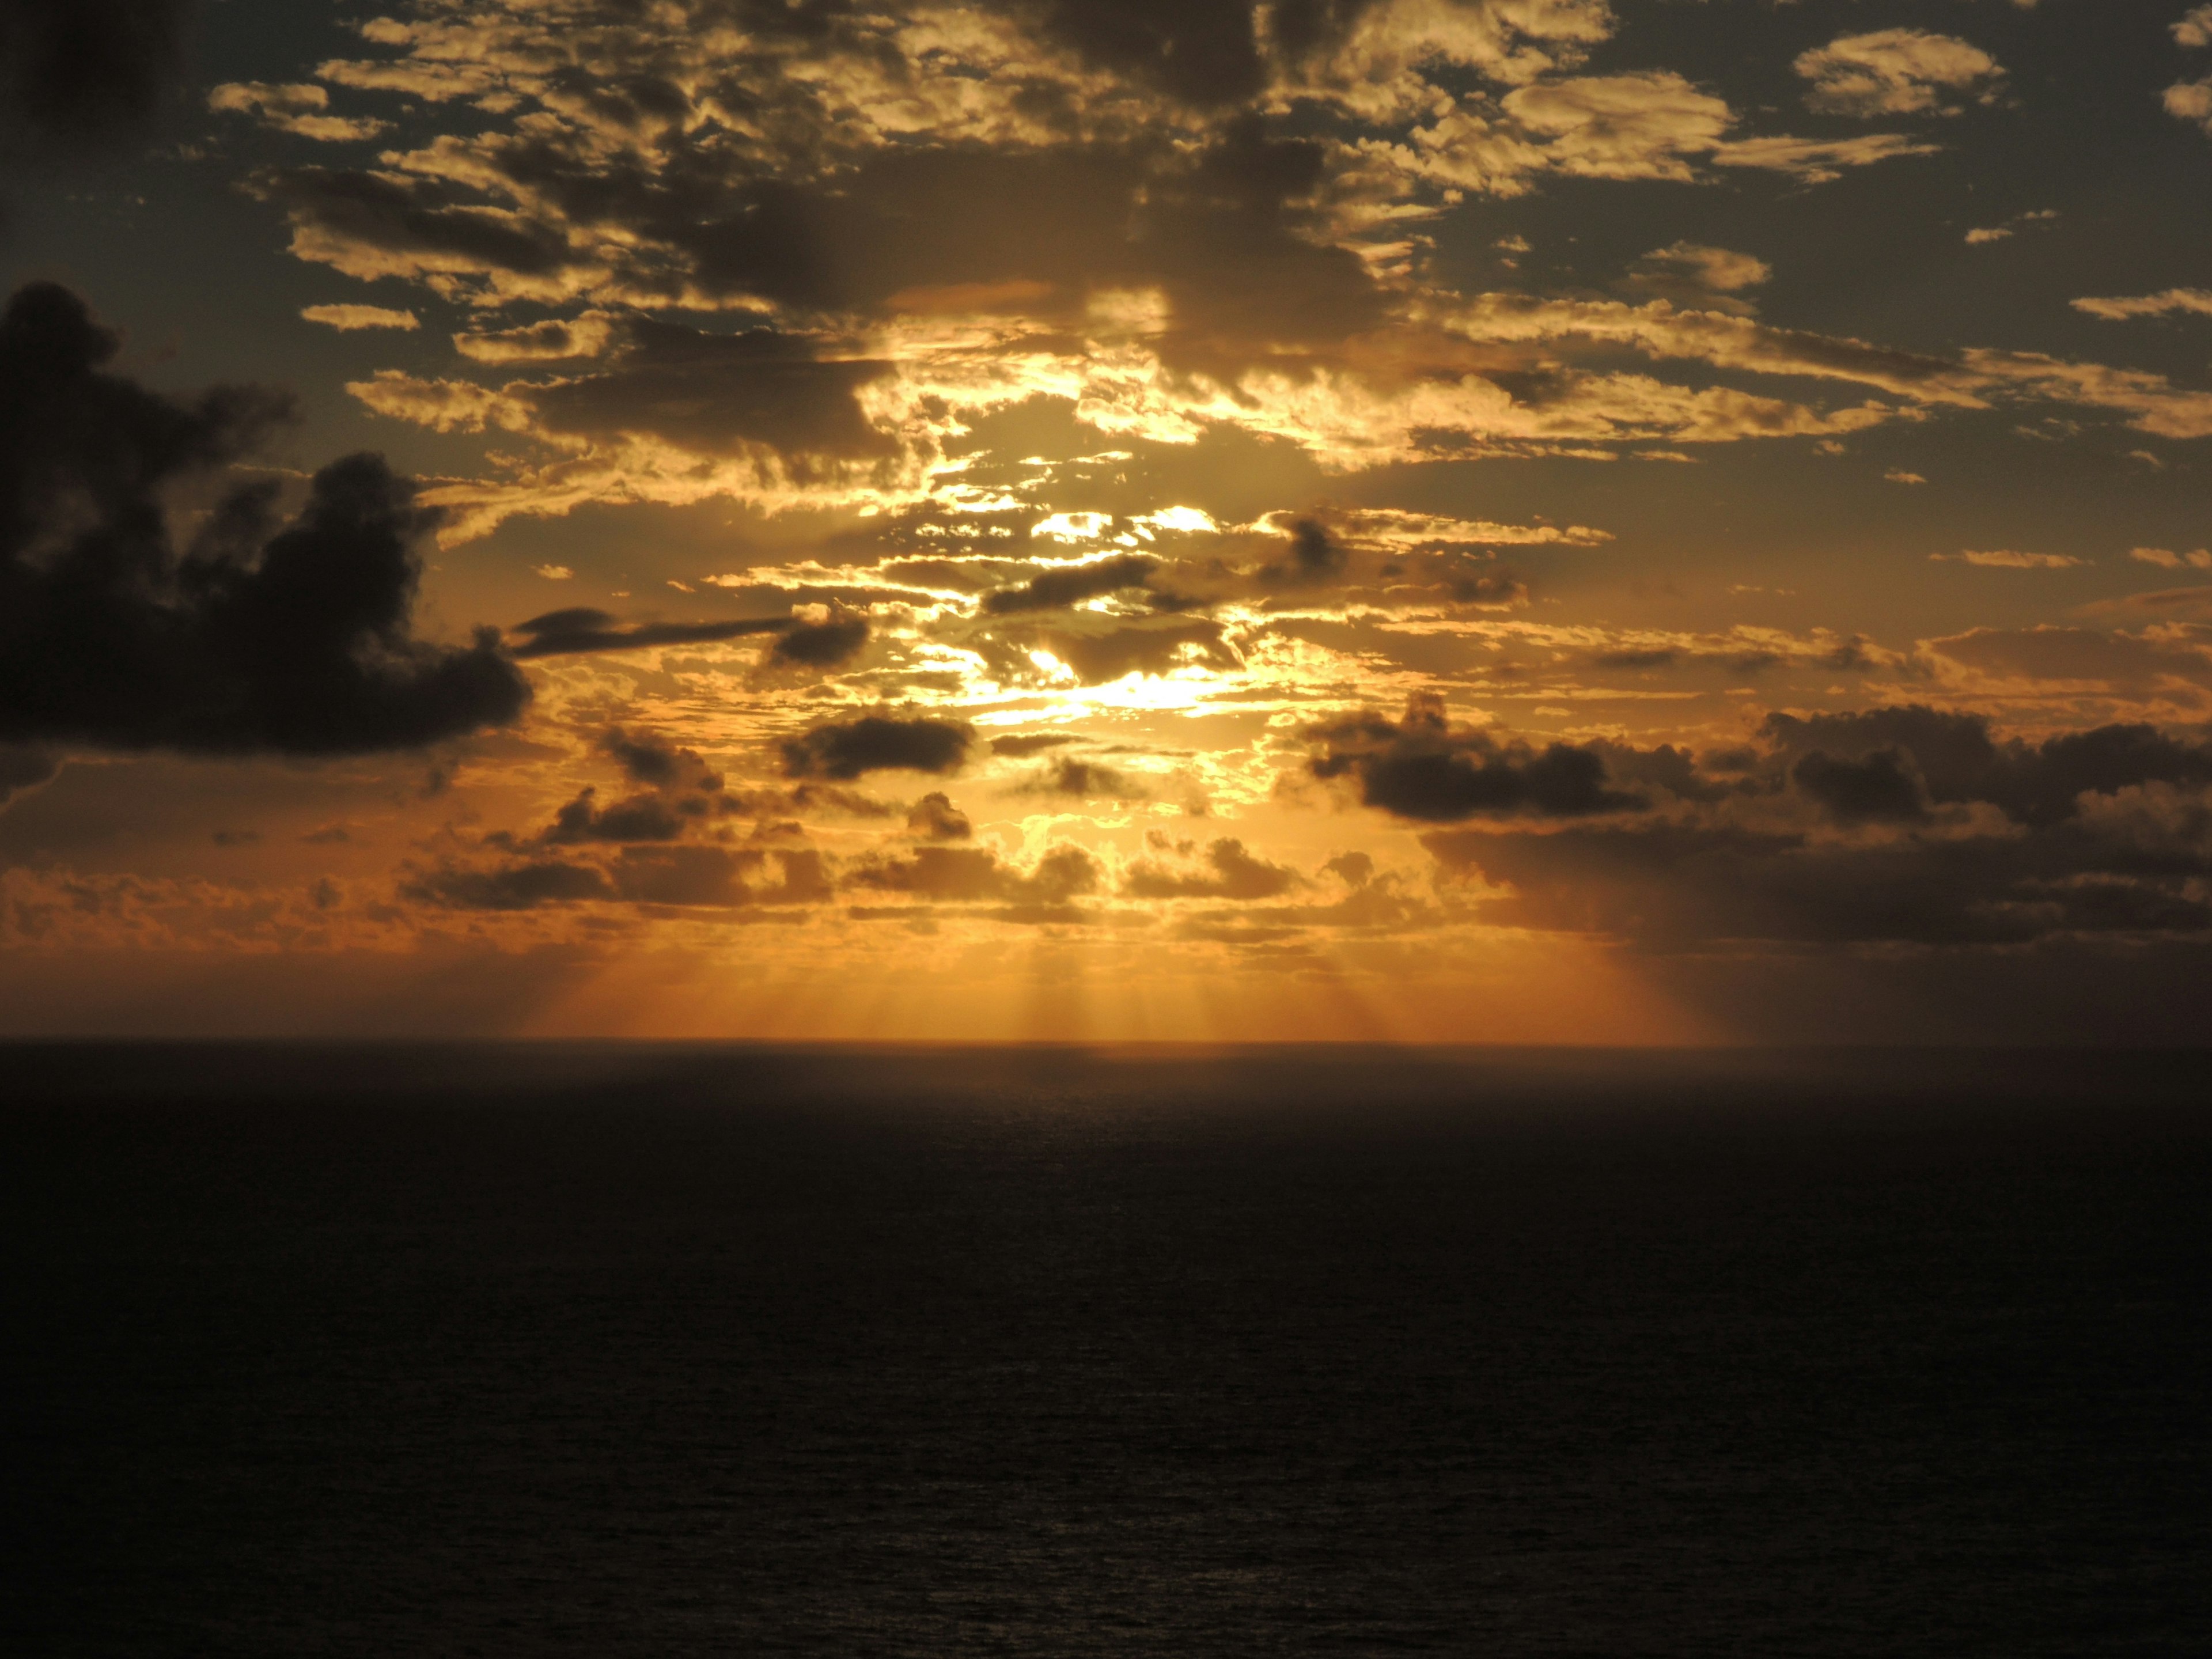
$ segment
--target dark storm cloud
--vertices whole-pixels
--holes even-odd
[[[793,627],[788,618],[755,618],[701,623],[623,623],[605,611],[581,606],[549,612],[516,625],[515,632],[529,636],[511,651],[518,659],[661,646],[718,642],[744,636],[781,632]]]
[[[633,781],[656,786],[669,785],[678,781],[688,750],[679,750],[656,732],[635,732],[617,726],[604,734],[599,742],[601,750],[617,761]]]
[[[620,843],[666,842],[680,839],[687,826],[687,817],[675,803],[656,794],[639,794],[602,806],[594,788],[587,787],[559,810],[543,839],[555,844],[593,842]]]
[[[828,723],[782,743],[781,749],[787,776],[846,781],[873,770],[908,769],[939,775],[957,771],[965,761],[973,741],[973,731],[965,723],[869,714],[846,721]]]
[[[1147,859],[1132,865],[1123,879],[1122,890],[1127,896],[1139,899],[1208,898],[1249,902],[1277,897],[1302,882],[1294,871],[1253,857],[1239,840],[1226,838],[1214,840],[1206,849],[1205,870],[1195,872],[1179,870]]]
[[[1091,563],[1044,570],[1028,582],[992,592],[984,597],[981,608],[987,615],[1005,615],[1065,607],[1126,589],[1141,586],[1158,566],[1158,561],[1146,555],[1115,556]]]
[[[416,548],[436,521],[377,455],[353,455],[317,473],[301,514],[281,531],[270,526],[269,488],[232,490],[182,556],[173,546],[161,501],[165,489],[236,459],[283,410],[269,393],[223,387],[187,405],[100,371],[119,346],[67,289],[40,283],[19,290],[0,317],[0,740],[74,742],[109,748],[336,754],[418,746],[516,718],[528,700],[528,685],[486,629],[465,649],[414,639],[410,616],[422,566]]]
[[[1364,803],[1405,818],[1448,823],[1477,817],[1525,816],[1565,817],[1642,807],[1645,797],[1612,787],[1605,757],[1598,749],[1554,743],[1540,750],[1522,741],[1500,741],[1486,732],[1450,726],[1440,699],[1416,696],[1401,722],[1371,714],[1310,728],[1304,736],[1323,751],[1310,763],[1316,778],[1356,778]]]
[[[183,25],[191,9],[185,0],[9,0],[0,9],[0,157],[13,147],[81,149],[141,135],[148,130],[164,97],[179,75]]]

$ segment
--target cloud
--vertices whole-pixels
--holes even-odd
[[[1957,112],[1942,100],[1946,92],[1975,90],[1980,101],[1990,102],[2003,70],[1985,52],[1956,38],[1907,28],[1894,28],[1838,38],[1826,46],[1806,51],[1794,61],[1797,74],[1814,83],[1805,95],[1808,106],[1820,112],[1863,117]]]
[[[2162,106],[2172,116],[2197,125],[2212,137],[2212,78],[2196,82],[2177,83],[2165,90],[2162,95]]]
[[[1984,718],[1901,706],[1848,715],[1769,718],[1752,788],[1661,818],[1543,830],[1434,831],[1423,842],[1448,870],[1473,870],[1505,890],[1486,905],[1495,920],[1540,929],[1601,933],[1664,947],[1727,939],[1828,944],[2016,945],[2060,935],[2197,936],[2212,933],[2212,909],[2201,895],[2212,860],[2212,746],[2178,739],[2143,725],[2068,732],[2039,744],[1996,738]],[[1975,814],[1991,808],[2002,816],[1994,826]]]
[[[102,146],[144,135],[179,71],[186,0],[14,0],[0,11],[0,155],[10,149],[75,149]]]
[[[304,319],[344,331],[381,330],[416,331],[419,326],[419,319],[413,312],[362,304],[328,304],[307,307],[299,313]]]
[[[587,607],[571,607],[542,614],[516,625],[515,632],[527,636],[511,651],[516,659],[527,660],[553,656],[676,645],[709,643],[788,629],[793,626],[789,618],[752,618],[698,623],[623,623],[606,611]]]
[[[1180,870],[1153,860],[1139,860],[1125,872],[1121,890],[1127,896],[1141,899],[1193,898],[1254,902],[1279,896],[1304,883],[1296,872],[1254,857],[1239,840],[1226,838],[1214,840],[1207,848],[1202,870]]]
[[[2171,27],[2175,41],[2186,47],[2199,47],[2212,46],[2212,5],[2197,5]]]
[[[1006,863],[985,848],[926,845],[898,855],[878,855],[856,865],[845,878],[846,886],[902,895],[921,901],[963,903],[990,902],[1053,910],[1066,907],[1074,899],[1097,892],[1104,877],[1097,859],[1079,848],[1059,844],[1047,850],[1028,872]]]
[[[813,668],[832,667],[849,660],[864,648],[871,637],[871,625],[865,617],[854,614],[838,614],[817,621],[795,623],[777,639],[770,654],[776,662]]]
[[[954,806],[947,795],[940,792],[933,792],[923,796],[908,813],[907,822],[909,833],[927,840],[941,842],[966,841],[972,837],[973,825],[967,815]]]
[[[1696,307],[1746,314],[1751,310],[1747,301],[1734,296],[1771,280],[1771,266],[1754,256],[1720,247],[1680,240],[1643,255],[1618,287],[1627,292],[1647,295]]]
[[[2140,547],[2130,550],[2130,560],[2167,569],[2176,569],[2186,565],[2200,568],[2212,568],[2212,550],[2198,549],[2185,555],[2164,549]]]
[[[1114,768],[1100,763],[1061,757],[1018,787],[1023,793],[1060,796],[1073,799],[1107,799],[1123,801],[1149,799],[1152,792],[1144,783]]]
[[[2109,321],[2181,313],[2212,316],[2212,290],[2176,288],[2155,295],[2133,297],[2082,297],[2070,301],[2074,308]]]
[[[874,770],[908,769],[933,774],[954,773],[964,763],[974,739],[972,729],[963,722],[867,714],[848,720],[824,723],[781,744],[787,775],[845,781]]]
[[[3,806],[15,794],[28,791],[52,780],[60,768],[52,756],[35,748],[14,745],[0,745],[0,806]]]
[[[181,481],[214,472],[243,452],[283,410],[269,394],[228,387],[184,404],[101,371],[118,346],[71,292],[45,283],[20,289],[0,314],[0,498],[10,505],[0,531],[0,740],[79,743],[103,748],[335,754],[420,746],[517,718],[529,688],[486,629],[466,648],[421,641],[410,631],[421,542],[436,520],[376,455],[354,455],[319,471],[300,515],[279,529],[269,522],[272,489],[256,484],[231,489],[183,554],[170,542],[161,494]]]
[[[269,127],[299,137],[322,142],[352,142],[370,139],[389,130],[389,123],[376,118],[337,117],[328,113],[329,94],[325,88],[312,83],[276,84],[259,82],[228,82],[215,87],[207,97],[210,111],[257,115]]]
[[[1063,608],[1095,598],[1142,586],[1159,566],[1157,560],[1146,555],[1127,554],[1047,568],[1025,583],[987,592],[981,604],[986,615],[1000,616]]]
[[[1644,796],[1611,787],[1604,757],[1595,750],[1554,743],[1540,750],[1522,742],[1500,741],[1486,732],[1450,726],[1440,698],[1414,696],[1401,722],[1370,714],[1309,727],[1304,737],[1320,751],[1308,764],[1316,779],[1356,779],[1363,803],[1402,817],[1430,823],[1453,823],[1477,817],[1571,817],[1639,808],[1647,804]]]
[[[1955,555],[1936,554],[1929,556],[1931,562],[1963,562],[1978,568],[2024,569],[2059,569],[2087,566],[2093,562],[2069,556],[1999,550],[1966,550]]]

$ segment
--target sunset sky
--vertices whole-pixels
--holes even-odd
[[[71,0],[0,19],[0,1029],[13,1033],[330,1033],[1596,1042],[2202,1039],[2212,974],[2212,5],[2167,0],[434,0],[380,6]]]

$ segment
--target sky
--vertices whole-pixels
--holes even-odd
[[[0,16],[0,1021],[14,1034],[325,1034],[1595,1043],[2201,1041],[2212,951],[2212,6],[2178,0],[441,0],[307,8],[266,0],[29,0]]]

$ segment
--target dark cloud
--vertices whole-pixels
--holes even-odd
[[[1604,755],[1597,749],[1554,743],[1540,750],[1522,741],[1500,741],[1486,732],[1449,726],[1440,699],[1416,696],[1401,722],[1371,714],[1310,728],[1304,735],[1322,751],[1310,763],[1316,778],[1356,777],[1364,803],[1406,818],[1446,823],[1478,817],[1573,817],[1642,807],[1644,797],[1612,787]]]
[[[1130,897],[1151,899],[1191,897],[1251,902],[1277,897],[1302,882],[1295,872],[1253,857],[1239,840],[1225,838],[1214,840],[1206,850],[1205,872],[1178,871],[1148,860],[1134,863],[1125,876],[1121,890]]]
[[[601,806],[595,788],[587,787],[559,810],[543,839],[555,844],[599,842],[620,843],[666,842],[679,839],[687,829],[687,816],[677,804],[659,795],[641,794]]]
[[[466,201],[446,180],[312,167],[269,174],[259,187],[287,207],[295,228],[309,236],[429,263],[434,268],[446,262],[542,277],[571,263],[568,240],[561,229]]]
[[[1265,77],[1253,8],[1243,0],[1046,0],[1037,9],[1046,35],[1075,50],[1093,64],[1118,76],[1148,84],[1194,106],[1213,107],[1242,101],[1261,90]]]
[[[528,637],[511,649],[517,659],[535,659],[551,656],[671,645],[708,643],[789,629],[793,625],[788,618],[754,618],[700,623],[623,623],[605,611],[577,606],[546,613],[518,624],[514,631]]]
[[[683,767],[683,757],[691,751],[679,750],[655,732],[632,732],[618,726],[605,733],[599,740],[600,750],[616,760],[633,781],[658,787],[677,782]]]
[[[871,637],[871,627],[866,617],[847,614],[818,623],[793,624],[776,642],[771,654],[777,661],[811,667],[830,667],[851,659],[863,649]]]
[[[966,814],[954,806],[947,795],[939,791],[924,795],[907,814],[908,832],[931,841],[966,841],[972,836],[972,824]]]
[[[781,744],[787,775],[844,781],[873,770],[908,769],[939,775],[957,771],[966,760],[974,737],[967,724],[917,718],[872,715],[820,726]]]
[[[315,475],[306,507],[288,526],[271,529],[269,488],[233,489],[183,555],[173,547],[161,501],[165,489],[234,459],[283,410],[268,393],[222,387],[187,405],[100,371],[119,346],[67,289],[37,283],[18,291],[0,317],[0,741],[76,742],[106,748],[337,754],[418,746],[517,718],[529,698],[527,684],[484,629],[469,648],[434,645],[413,637],[410,616],[421,567],[417,547],[437,520],[376,455],[354,455]]]
[[[1866,767],[1884,753],[1917,773],[1929,801],[1940,805],[1987,801],[2022,823],[2046,825],[2073,817],[2083,793],[2111,794],[2128,787],[2158,783],[2193,787],[2212,782],[2212,744],[2179,740],[2146,725],[2113,725],[2058,735],[2039,744],[1995,738],[1986,717],[1940,711],[1920,706],[1898,706],[1859,713],[1804,718],[1784,714],[1771,715],[1761,730],[1782,762],[1799,763],[1819,755],[1815,775],[1831,775],[1836,761]]]
[[[1126,589],[1142,586],[1159,562],[1146,555],[1115,556],[1087,564],[1044,570],[1028,582],[990,592],[984,597],[981,608],[986,614],[1002,615],[1060,608]]]
[[[1222,627],[1210,622],[1167,626],[1131,626],[1098,634],[1054,630],[1038,636],[1043,647],[1070,666],[1085,685],[1109,684],[1133,672],[1164,674],[1194,660],[1224,672],[1243,666],[1241,659],[1227,642]]]
[[[1897,749],[1883,749],[1856,761],[1834,759],[1820,750],[1804,756],[1792,769],[1791,776],[1797,787],[1820,805],[1839,823],[1924,822],[1929,815],[1917,770],[1908,756]]]
[[[1614,935],[1664,946],[1729,939],[1829,945],[2009,945],[2067,933],[2200,934],[2212,928],[2212,912],[2193,889],[2212,868],[2201,807],[2195,830],[2148,836],[2142,831],[2064,824],[2023,836],[1943,838],[1917,834],[1875,844],[1822,842],[1802,833],[1755,831],[1729,825],[1665,823],[1572,827],[1547,832],[1461,830],[1431,833],[1423,842],[1447,868],[1472,868],[1511,893],[1486,908],[1492,919],[1516,927]]]
[[[854,396],[860,387],[890,372],[893,365],[883,361],[821,358],[813,341],[763,327],[730,336],[643,318],[633,319],[609,372],[574,376],[529,389],[526,395],[547,433],[594,437],[613,434],[655,438],[698,454],[732,453],[754,445],[774,450],[802,475],[817,457],[883,459],[896,453],[896,441],[867,421]]]
[[[51,756],[37,749],[0,744],[0,805],[3,805],[14,794],[37,787],[52,780],[58,772],[58,764]]]
[[[1289,529],[1289,548],[1285,556],[1266,566],[1261,572],[1262,579],[1279,585],[1302,586],[1324,582],[1340,574],[1348,562],[1348,550],[1318,520],[1304,519],[1293,523]]]
[[[1149,799],[1150,793],[1144,784],[1116,769],[1101,763],[1062,757],[1021,786],[1026,793],[1058,795],[1079,799],[1099,797],[1120,800]]]
[[[1055,907],[1097,891],[1103,877],[1096,860],[1079,848],[1063,845],[1050,848],[1028,874],[1005,863],[986,848],[921,846],[902,856],[872,860],[856,867],[846,879],[848,886],[909,895],[919,899],[957,902],[986,902]]]
[[[191,9],[186,0],[10,0],[0,8],[0,157],[14,148],[48,149],[90,148],[144,134],[179,73],[184,24]]]
[[[453,908],[509,911],[533,908],[543,905],[612,899],[615,889],[605,872],[596,866],[552,860],[538,860],[486,869],[444,866],[402,883],[401,894],[410,900]]]
[[[1070,735],[1048,734],[1018,734],[997,738],[991,740],[990,748],[994,756],[1024,758],[1056,747],[1062,747],[1079,740]]]
[[[403,897],[444,908],[516,911],[582,902],[708,908],[811,903],[827,897],[830,890],[819,854],[806,848],[762,848],[682,844],[624,848],[611,864],[538,858],[479,867],[448,864],[416,874],[401,884]]]

